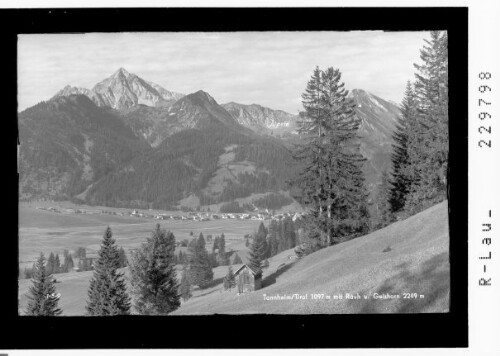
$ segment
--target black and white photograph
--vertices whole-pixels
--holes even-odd
[[[450,312],[450,293],[448,35],[447,30],[387,31],[374,29],[345,31],[113,32],[19,34],[17,39],[19,219],[18,258],[18,316],[130,316],[281,314],[445,314]]]
[[[310,4],[210,3],[146,0],[72,5],[53,0],[38,5],[21,0],[15,7],[0,7],[0,40],[2,44],[3,166],[4,206],[2,238],[0,319],[7,328],[0,335],[0,353],[17,356],[36,354],[149,354],[198,352],[213,355],[328,352],[333,349],[361,355],[404,349],[465,351],[496,342],[494,319],[498,317],[496,275],[496,176],[492,164],[497,156],[496,104],[497,76],[493,62],[498,45],[491,43],[494,10],[479,3],[429,6],[414,0],[399,8],[386,1],[329,4],[319,1]]]

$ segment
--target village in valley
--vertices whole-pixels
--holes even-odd
[[[159,212],[153,212],[153,208],[146,211],[134,209],[130,211],[98,210],[90,210],[75,208],[60,208],[49,206],[47,207],[37,206],[36,209],[62,214],[102,214],[143,218],[161,220],[167,220],[196,221],[201,222],[206,221],[223,219],[250,220],[274,220],[278,221],[286,217],[290,217],[294,221],[295,221],[305,214],[303,213],[286,212],[277,214],[266,209],[265,211],[260,211],[257,207],[253,213],[221,213],[199,212],[189,212],[181,214],[171,214]]]

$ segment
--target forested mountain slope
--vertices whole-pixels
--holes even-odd
[[[21,112],[18,119],[20,147],[19,152],[20,198],[34,196],[61,199],[71,197],[80,193],[89,185],[129,162],[135,157],[151,149],[146,141],[136,136],[130,128],[115,114],[107,109],[98,107],[84,95],[74,95],[67,97],[59,97],[49,101],[40,103]]]
[[[146,154],[135,159],[125,168],[110,174],[92,187],[89,192],[89,200],[93,203],[119,205],[131,200],[140,205],[150,203],[157,207],[168,207],[191,194],[197,195],[203,205],[248,195],[253,192],[284,189],[286,179],[291,173],[291,157],[289,152],[277,139],[262,137],[236,123],[207,93],[200,91],[180,99],[172,108],[175,114],[184,125],[184,129],[165,138],[157,147]],[[235,162],[246,162],[251,168],[251,172],[243,172],[221,182],[219,189],[215,194],[205,190],[211,178],[216,175],[221,157],[230,149],[232,154],[231,160]]]

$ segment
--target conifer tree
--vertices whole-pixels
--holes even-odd
[[[56,273],[60,273],[61,266],[60,259],[58,254],[56,254],[54,261],[54,269],[53,273],[56,274]]]
[[[186,301],[191,298],[192,294],[191,293],[191,286],[188,275],[187,265],[185,264],[183,268],[181,280],[179,289],[181,297],[183,301]]]
[[[197,240],[196,239],[194,244],[189,247],[190,258],[189,269],[189,278],[191,283],[202,288],[208,283],[213,280],[213,273],[208,252],[205,247],[205,242],[204,237],[201,232]]]
[[[88,291],[88,297],[86,309],[89,316],[104,316],[129,314],[130,310],[130,299],[127,292],[123,274],[116,271],[120,266],[119,251],[113,238],[111,228],[108,226],[105,231],[98,255],[98,257],[94,264],[94,271]]]
[[[55,255],[51,252],[48,259],[47,260],[46,266],[46,270],[48,274],[53,274],[55,270]]]
[[[69,254],[65,254],[62,268],[64,273],[67,273],[73,270],[74,266],[74,263],[71,254],[67,253]]]
[[[218,249],[220,237],[218,236],[216,236],[213,243],[212,248],[212,253],[214,253],[216,252],[214,251]]]
[[[420,52],[421,65],[414,65],[417,70],[415,86],[415,91],[418,102],[417,112],[418,130],[418,137],[409,147],[409,155],[410,165],[416,176],[412,181],[409,194],[405,202],[405,209],[409,214],[413,214],[445,199],[447,194],[449,140],[448,135],[448,42],[446,32],[432,31],[430,41],[425,40],[426,44]]]
[[[417,122],[417,102],[413,87],[410,81],[408,81],[402,103],[400,107],[401,114],[397,119],[396,129],[393,135],[393,152],[391,157],[392,165],[392,178],[390,184],[389,202],[392,213],[398,213],[404,208],[407,196],[409,192],[412,181],[417,180],[415,168],[410,166],[410,150],[414,150],[419,143],[417,140],[419,134]]]
[[[225,291],[226,290],[230,290],[235,287],[236,283],[234,274],[231,265],[229,265],[227,274],[226,275],[224,278],[223,283]]]
[[[30,288],[27,296],[28,300],[28,304],[26,312],[27,315],[36,316],[57,316],[63,312],[58,306],[59,297],[56,293],[55,284],[54,280],[51,274],[47,273],[44,256],[42,252],[34,267],[32,279],[33,284]]]
[[[257,232],[254,236],[253,240],[255,241],[256,238],[260,240],[263,245],[262,249],[264,250],[263,254],[263,258],[267,258],[268,256],[268,252],[267,239],[268,231],[263,222],[260,222]]]
[[[225,244],[225,237],[223,233],[222,234],[218,243],[218,254],[217,258],[218,262],[218,265],[226,265],[228,264],[228,260],[226,255]]]
[[[362,168],[364,160],[360,153],[358,140],[356,134],[361,120],[356,117],[354,109],[355,105],[354,101],[348,97],[348,92],[340,81],[342,75],[338,69],[329,68],[323,72],[317,67],[307,85],[305,93],[302,95],[304,110],[301,114],[302,119],[299,123],[299,131],[305,142],[295,147],[294,158],[298,160],[302,168],[294,182],[301,192],[301,202],[310,208],[309,217],[323,234],[317,237],[325,240],[322,244],[329,245],[345,237],[354,237],[368,231],[367,194],[365,189]]]
[[[267,248],[266,243],[265,236],[258,233],[254,235],[253,241],[250,248],[249,257],[249,266],[258,271],[262,270],[262,263],[266,257]]]
[[[175,250],[175,236],[169,231],[167,232],[157,224],[151,235],[147,240],[133,255],[130,265],[131,279],[131,283],[135,301],[134,306],[137,312],[142,315],[165,315],[177,309],[180,305],[179,284],[176,276],[176,272],[174,260]]]
[[[278,252],[278,241],[277,236],[278,228],[278,224],[276,220],[272,220],[269,225],[267,241],[268,251],[268,253],[267,253],[269,257],[275,256]]]

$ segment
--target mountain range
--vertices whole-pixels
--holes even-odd
[[[298,116],[256,104],[246,105],[232,102],[221,105],[208,93],[201,90],[187,95],[171,91],[120,68],[108,78],[98,83],[91,89],[66,86],[46,102],[42,102],[19,113],[18,117],[20,141],[19,162],[20,184],[20,199],[43,197],[55,199],[73,199],[81,202],[114,206],[171,208],[186,205],[193,207],[220,203],[251,196],[256,193],[277,192],[287,195],[289,190],[286,182],[293,174],[295,169],[289,148],[291,143],[301,140],[295,129]],[[356,113],[362,121],[359,131],[362,152],[368,160],[365,169],[369,189],[373,192],[379,183],[382,171],[389,168],[392,136],[399,110],[396,105],[363,90],[355,89],[349,93],[356,102]]]

